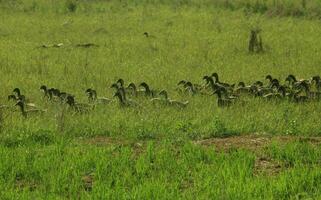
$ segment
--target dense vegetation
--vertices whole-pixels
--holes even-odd
[[[218,108],[215,96],[183,95],[176,92],[177,82],[184,79],[203,84],[202,76],[218,72],[222,81],[252,83],[259,80],[265,82],[265,75],[270,74],[283,82],[288,74],[294,74],[300,78],[309,78],[320,73],[321,58],[319,54],[321,48],[320,1],[287,1],[225,0],[211,1],[207,0],[153,1],[37,1],[0,1],[0,86],[0,104],[10,104],[6,97],[18,86],[26,96],[39,107],[48,110],[43,114],[24,118],[18,110],[0,110],[0,199],[60,198],[65,199],[103,199],[155,199],[196,199],[220,198],[225,199],[259,199],[320,198],[321,173],[320,160],[321,155],[320,144],[311,139],[278,140],[268,144],[263,148],[234,148],[223,150],[212,145],[203,145],[194,141],[239,135],[262,135],[270,137],[277,135],[300,136],[320,136],[321,125],[320,120],[321,110],[320,101],[298,104],[285,101],[277,103],[249,97],[245,104],[236,104],[228,108]],[[88,102],[84,91],[90,87],[96,89],[99,95],[112,98],[113,90],[110,85],[121,77],[127,82],[139,83],[145,81],[158,90],[166,89],[172,98],[190,101],[185,110],[166,106],[153,106],[148,99],[138,99],[143,108],[121,108],[117,102],[96,107],[94,111],[86,114],[76,114],[65,110],[63,106],[47,102],[38,88],[43,84],[72,93],[79,102]],[[265,51],[260,53],[248,53],[249,32],[254,29],[260,29]],[[257,169],[257,164],[262,159],[273,165],[272,172]],[[79,48],[75,45],[91,42],[99,47]],[[42,45],[49,45],[63,43],[61,48],[43,48]],[[148,32],[151,37],[145,37],[143,32]]]

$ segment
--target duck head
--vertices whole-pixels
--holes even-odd
[[[124,81],[121,77],[120,79],[118,79],[116,83],[120,86],[123,87],[124,85]]]
[[[271,75],[267,75],[265,78],[265,79],[270,81],[271,83],[273,79]]]
[[[150,91],[149,86],[146,82],[142,82],[139,86],[145,88],[145,91],[148,92]]]
[[[92,90],[93,89],[89,88],[84,92],[88,95],[93,92],[92,91]]]
[[[185,85],[186,83],[186,81],[184,80],[180,80],[182,81],[179,81],[177,85],[179,86],[180,85]]]
[[[263,87],[263,82],[259,81],[256,81],[253,85],[261,87]]]
[[[277,79],[273,79],[271,82],[271,88],[275,88],[274,87],[278,88],[280,85],[278,80]]]
[[[184,86],[185,87],[193,88],[193,84],[192,83],[188,81],[188,82],[185,83]]]
[[[297,82],[297,80],[294,75],[290,74],[289,74],[285,80],[285,81],[290,83],[293,82]]]
[[[13,91],[14,94],[16,94],[16,96],[20,96],[21,94],[20,89],[19,88],[15,88]]]
[[[320,83],[321,78],[320,77],[318,74],[317,76],[313,76],[312,79],[313,82],[314,80],[317,84]]]
[[[216,72],[212,74],[212,78],[213,76],[215,78],[215,82],[219,82],[219,78],[217,73]]]
[[[238,83],[238,87],[245,87],[245,83],[241,81],[241,82]]]
[[[47,87],[44,85],[43,84],[40,88],[40,90],[45,91],[43,92],[47,92]]]
[[[65,98],[67,99],[66,102],[69,106],[74,106],[75,105],[75,101],[74,96],[69,95]]]
[[[168,99],[168,94],[166,90],[163,90],[159,92],[159,95],[165,97],[163,98]]]
[[[136,91],[136,85],[134,83],[130,83],[127,88],[130,89],[130,88]]]

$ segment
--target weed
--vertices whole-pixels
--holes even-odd
[[[254,53],[258,53],[263,52],[263,43],[262,38],[260,32],[261,34],[261,29],[253,29],[250,31],[249,48],[249,52]]]
[[[74,13],[72,12],[76,12],[77,8],[77,2],[73,0],[67,0],[66,5],[66,6],[68,10],[68,11]]]

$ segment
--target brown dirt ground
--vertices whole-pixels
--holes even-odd
[[[232,148],[252,150],[253,151],[259,150],[267,146],[273,142],[276,142],[281,144],[285,144],[291,142],[298,141],[307,142],[314,145],[321,145],[321,137],[310,137],[288,136],[266,136],[248,135],[245,135],[241,136],[236,136],[224,138],[213,138],[196,141],[195,140],[195,144],[196,144],[208,147],[214,146],[215,147],[217,151],[226,151]]]
[[[15,182],[15,187],[16,189],[23,190],[23,189],[28,188],[30,192],[31,191],[34,191],[37,187],[37,183],[33,181],[29,181],[24,179],[21,179],[17,178]]]
[[[133,148],[135,156],[137,156],[143,152],[144,152],[145,142],[134,142],[127,140],[123,139],[115,138],[104,136],[97,136],[95,137],[89,138],[85,138],[78,140],[77,139],[77,143],[89,145],[92,145],[104,147],[110,145],[126,146],[131,147]]]
[[[90,175],[86,175],[82,177],[83,186],[86,192],[87,191],[91,191],[93,186],[94,178],[94,174],[88,174]]]

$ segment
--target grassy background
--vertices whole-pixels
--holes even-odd
[[[189,0],[173,1],[48,1],[0,1],[0,86],[0,104],[8,104],[6,97],[15,87],[19,87],[26,96],[42,108],[48,109],[45,114],[25,119],[17,112],[2,112],[0,142],[1,146],[0,185],[3,198],[26,198],[31,195],[40,198],[97,198],[101,197],[149,199],[153,197],[174,199],[199,197],[204,199],[214,197],[225,199],[277,198],[282,199],[293,197],[299,193],[306,192],[308,196],[320,195],[317,189],[320,184],[319,148],[315,149],[306,144],[291,144],[284,149],[271,146],[279,160],[291,158],[294,167],[278,176],[267,180],[265,176],[254,177],[252,173],[255,154],[245,151],[228,154],[218,154],[190,144],[190,140],[223,136],[262,133],[281,135],[320,136],[321,103],[295,104],[284,102],[276,104],[257,99],[245,99],[245,104],[239,103],[228,109],[217,108],[215,97],[179,95],[175,90],[178,80],[185,79],[201,83],[203,75],[218,72],[223,81],[233,82],[244,81],[249,84],[257,80],[264,80],[265,75],[269,74],[283,81],[290,72],[301,78],[307,78],[320,73],[321,59],[319,53],[321,49],[319,11],[320,1],[308,1],[304,7],[302,1],[248,1],[244,0],[230,1]],[[171,97],[181,100],[190,100],[190,105],[184,110],[152,105],[145,99],[138,99],[145,109],[120,109],[117,103],[98,107],[95,111],[85,115],[74,115],[62,112],[62,107],[45,102],[39,90],[40,85],[44,84],[75,94],[79,102],[87,101],[84,91],[89,87],[95,88],[101,96],[112,97],[112,90],[108,87],[121,76],[128,83],[132,81],[138,83],[145,81],[157,89],[167,89]],[[104,148],[73,143],[80,137],[102,136],[120,138],[134,142],[149,141],[146,152],[132,159],[133,146],[112,145]],[[250,29],[261,27],[265,54],[248,54],[247,48]],[[95,186],[92,193],[83,192],[80,178],[90,172],[95,172]],[[32,192],[26,187],[15,194],[17,178],[38,186]],[[101,47],[87,49],[75,48],[75,44],[88,42],[97,44]],[[41,44],[64,43],[62,48],[42,49]],[[189,177],[193,183],[181,191],[180,182]],[[143,32],[149,32],[153,37],[145,38]],[[184,154],[177,157],[172,148]],[[117,181],[111,188],[111,177]],[[157,160],[151,165],[151,156]],[[299,15],[297,9],[303,12]]]

